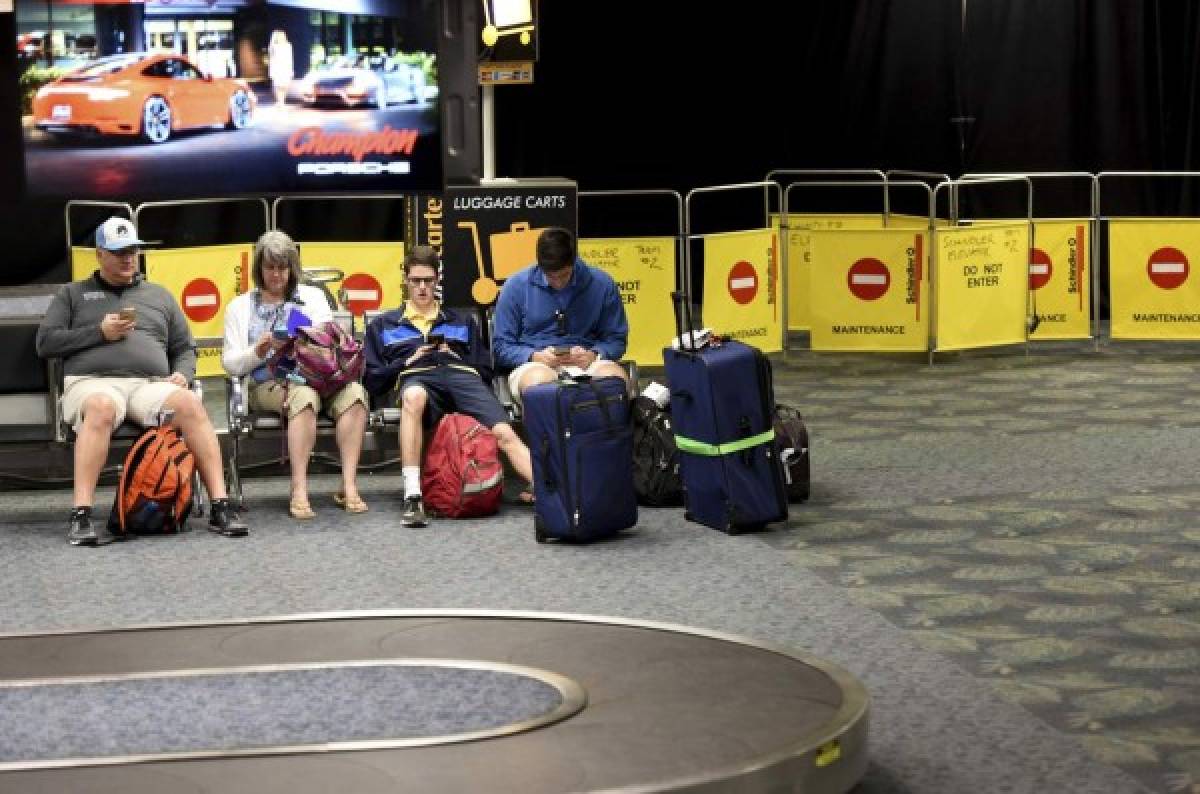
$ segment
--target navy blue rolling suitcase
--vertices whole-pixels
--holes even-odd
[[[736,341],[722,341],[697,350],[665,348],[664,359],[671,395],[671,408],[683,482],[686,518],[730,534],[759,529],[769,523],[785,520],[789,515],[784,473],[777,449],[774,426],[775,408],[770,362],[759,350]],[[677,312],[683,296],[676,295]]]
[[[627,384],[618,376],[593,379],[565,380],[536,386],[523,393],[523,415],[533,464],[535,505],[535,537],[539,543],[551,538],[575,541],[587,541],[608,537],[637,523],[637,507],[633,481],[632,432]]]

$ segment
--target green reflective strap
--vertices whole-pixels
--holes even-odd
[[[706,456],[717,456],[731,454],[755,446],[774,441],[776,432],[772,429],[756,435],[719,445],[710,444],[678,435],[674,436],[678,450],[688,453]]]

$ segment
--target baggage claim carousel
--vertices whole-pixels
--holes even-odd
[[[0,792],[413,792],[720,791],[845,792],[861,778],[867,765],[868,694],[857,680],[831,663],[741,638],[666,624],[559,614],[443,610],[338,613],[0,637]]]

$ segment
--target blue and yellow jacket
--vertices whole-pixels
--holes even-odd
[[[414,362],[411,367],[406,367],[405,362],[425,341],[425,336],[413,323],[404,317],[404,306],[375,318],[367,327],[365,342],[365,370],[363,383],[368,392],[377,395],[384,395],[393,388],[400,377],[440,366],[454,366],[475,371],[489,386],[493,376],[490,350],[483,345],[477,320],[452,309],[441,308],[429,333],[442,334],[457,357],[439,351],[435,351]]]

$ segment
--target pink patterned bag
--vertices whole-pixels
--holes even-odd
[[[360,380],[363,374],[365,363],[362,345],[334,321],[326,321],[317,326],[298,328],[290,349],[285,354],[295,362],[294,373],[304,379],[304,383],[314,389],[324,399],[331,397],[348,384]]]

